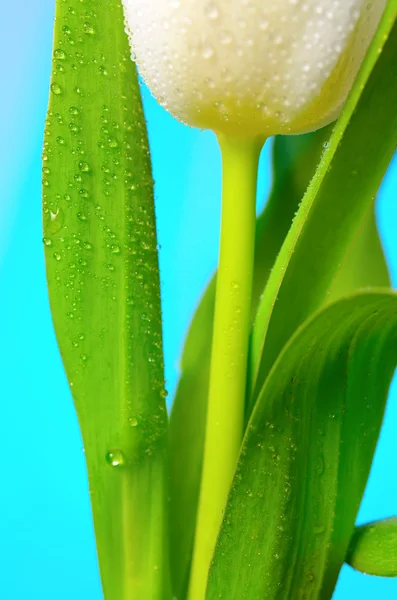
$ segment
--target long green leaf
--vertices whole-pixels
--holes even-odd
[[[363,220],[363,221],[346,253],[345,259],[338,271],[329,289],[326,299],[329,302],[343,296],[352,291],[363,288],[372,287],[390,287],[391,283],[389,274],[380,240],[376,223],[373,202]]]
[[[351,541],[346,560],[353,568],[367,574],[385,577],[397,577],[397,517],[394,517],[370,523],[356,527]]]
[[[51,97],[46,126],[43,170],[45,251],[50,302],[57,337],[76,407],[84,441],[101,576],[106,600],[155,600],[170,598],[165,529],[165,463],[167,418],[165,410],[158,264],[153,199],[153,186],[145,126],[135,68],[131,60],[120,0],[57,0]]]
[[[304,324],[287,343],[271,371],[258,399],[247,429],[210,573],[207,600],[234,598],[241,600],[329,599],[348,549],[357,513],[367,480],[382,420],[389,385],[397,359],[397,295],[390,292],[362,292],[327,307]]]
[[[274,361],[284,345],[297,327],[317,308],[324,302],[355,235],[369,210],[396,146],[397,134],[397,87],[393,84],[397,77],[397,0],[389,0],[383,19],[324,155],[278,257],[259,307],[253,331],[251,354],[251,390],[254,390],[253,399],[257,396]]]
[[[169,438],[170,442],[170,507],[171,563],[175,596],[184,599],[189,572],[201,475],[208,390],[213,316],[215,293],[215,280],[213,279],[203,297],[192,322],[187,338],[181,363],[182,373],[171,414]],[[307,136],[285,137],[276,138],[273,151],[275,169],[273,190],[265,209],[257,223],[257,237],[255,259],[253,302],[253,314],[255,314],[259,299],[274,261],[291,224],[293,216],[320,158],[324,141],[328,138],[329,130],[323,130]]]

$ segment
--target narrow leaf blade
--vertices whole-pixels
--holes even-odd
[[[50,103],[47,117],[43,160],[43,212],[47,274],[51,309],[58,341],[77,411],[84,442],[101,575],[106,600],[118,600],[137,597],[143,600],[170,598],[169,590],[165,528],[165,463],[167,419],[165,410],[159,282],[152,180],[145,126],[135,68],[131,60],[120,0],[59,0],[57,4]]]

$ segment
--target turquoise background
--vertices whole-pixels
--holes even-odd
[[[50,68],[54,0],[2,0],[0,26],[0,373],[1,417],[0,421],[1,461],[0,498],[0,599],[10,600],[101,600],[101,595],[88,499],[84,457],[76,418],[54,338],[47,298],[44,270],[41,227],[40,159]],[[199,296],[216,264],[220,208],[220,157],[213,135],[186,128],[167,115],[144,90],[144,98],[153,155],[159,235],[164,318],[164,336],[168,387],[172,396],[177,379],[178,361],[186,329]],[[360,516],[361,521],[397,514],[397,484],[396,469],[397,443],[397,384],[394,384],[382,436]],[[397,283],[397,163],[395,159],[379,194],[378,215],[382,237],[393,277]],[[335,596],[336,600],[378,598],[389,600],[397,598],[397,580],[381,580],[360,575],[345,566]],[[264,198],[270,179],[268,144],[262,157],[259,198]]]

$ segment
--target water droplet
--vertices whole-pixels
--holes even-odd
[[[63,60],[67,57],[66,56],[65,52],[61,49],[56,49],[54,52],[54,57],[59,60]]]
[[[218,18],[219,14],[219,10],[215,2],[209,2],[205,8],[205,13],[209,20],[215,20]]]
[[[319,524],[315,526],[313,530],[315,534],[315,535],[319,535],[325,532],[325,526],[323,524]]]
[[[138,425],[138,421],[136,417],[132,417],[129,419],[129,423],[131,427],[136,427]]]
[[[125,466],[126,460],[124,455],[122,451],[117,449],[109,451],[106,455],[106,460],[109,465],[113,467],[121,467]]]
[[[94,34],[95,32],[94,28],[91,23],[85,22],[83,25],[83,31],[87,34]]]
[[[49,211],[49,220],[47,223],[47,231],[52,234],[58,233],[62,228],[64,224],[64,214],[61,208],[58,208],[55,212]]]
[[[55,252],[53,255],[54,259],[58,261],[62,260],[61,259],[61,254],[59,252]]]
[[[121,250],[120,246],[116,245],[112,245],[111,248],[111,253],[117,255],[119,255],[121,252]]]
[[[203,58],[207,60],[211,58],[214,54],[214,49],[209,45],[205,45],[202,50],[202,54]]]
[[[56,139],[57,143],[61,145],[63,145],[65,142],[64,138],[60,136],[59,135]]]
[[[58,83],[53,82],[51,85],[51,88],[50,88],[53,94],[54,93],[56,95],[60,95],[62,92],[62,90]]]
[[[45,246],[50,247],[52,246],[52,240],[49,238],[44,237],[42,241]]]
[[[79,113],[79,109],[77,107],[73,106],[72,105],[69,109],[69,113],[73,115],[77,115]]]
[[[87,162],[82,161],[82,162],[79,163],[79,167],[81,171],[85,172],[89,172],[90,170],[90,168]]]

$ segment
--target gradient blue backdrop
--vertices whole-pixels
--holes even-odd
[[[54,338],[47,299],[43,259],[41,224],[40,157],[49,78],[54,0],[2,0],[0,26],[0,338],[1,457],[0,496],[0,599],[9,600],[101,600],[101,595],[89,507],[84,457],[76,418]],[[176,386],[179,357],[185,332],[198,298],[216,263],[220,208],[220,157],[213,135],[191,130],[172,120],[144,90],[155,174],[164,316],[164,332],[167,380],[171,396]],[[397,443],[397,387],[396,383],[392,390],[386,421],[360,517],[361,521],[397,514],[397,484],[396,469]],[[393,162],[380,193],[378,214],[383,240],[395,283],[397,279],[397,161]],[[335,595],[336,599],[397,598],[397,580],[379,580],[358,574],[345,566]],[[270,174],[267,147],[263,156],[259,197],[263,198],[269,186]]]

